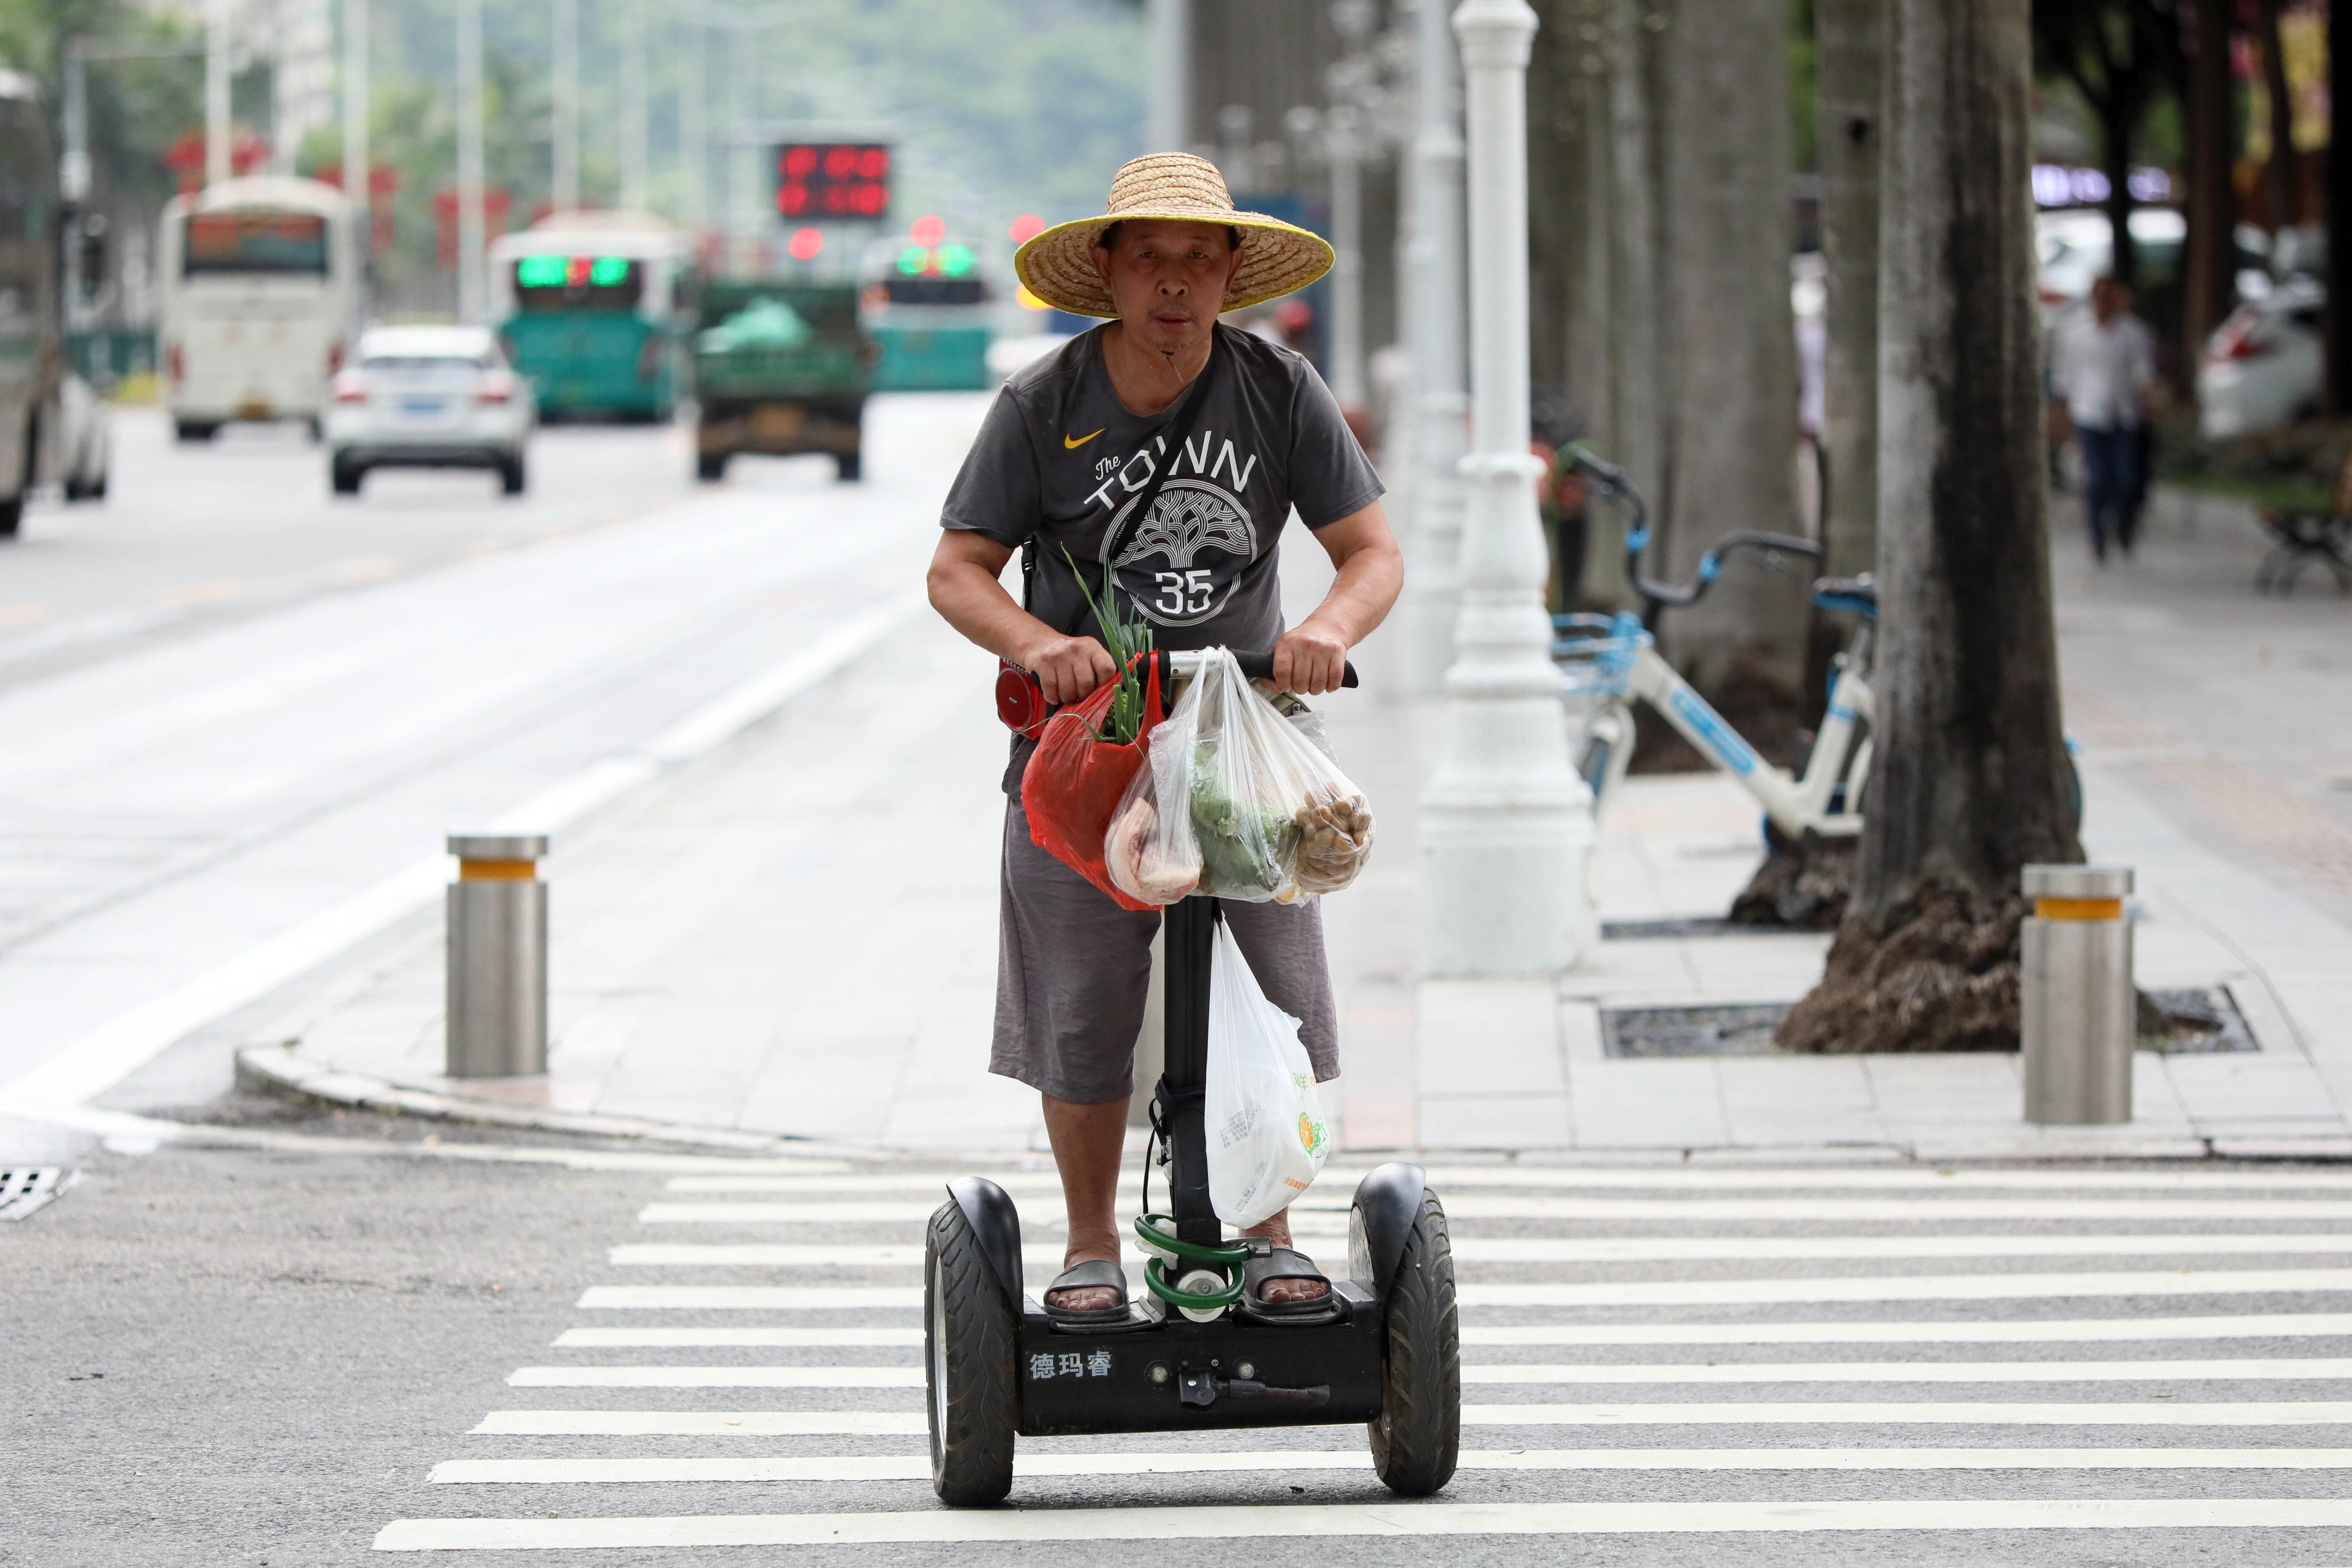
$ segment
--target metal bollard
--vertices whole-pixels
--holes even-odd
[[[2023,868],[2022,890],[2034,900],[2034,914],[2024,921],[2021,936],[2021,1046],[2025,1121],[2039,1124],[2077,1125],[2128,1122],[2132,1115],[2132,1066],[2136,1017],[2130,928],[2124,917],[2123,899],[2134,888],[2131,870],[2072,865],[2033,865]]]
[[[548,850],[545,836],[449,836],[448,851],[459,860],[458,879],[446,889],[446,1031],[445,1069],[449,1078],[503,1078],[543,1074],[547,1057],[547,887],[538,877],[537,862]]]

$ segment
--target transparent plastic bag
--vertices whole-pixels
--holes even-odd
[[[1212,956],[1207,1062],[1203,1117],[1212,1206],[1220,1218],[1237,1228],[1256,1225],[1284,1209],[1307,1190],[1328,1157],[1329,1131],[1308,1057],[1297,1037],[1301,1022],[1266,1000],[1227,925],[1220,920]]]
[[[1113,882],[1130,898],[1164,905],[1195,891],[1237,901],[1294,901],[1302,896],[1337,891],[1350,884],[1369,858],[1373,823],[1366,800],[1324,751],[1244,677],[1228,652],[1213,651],[1164,721],[1149,731],[1147,763],[1129,784],[1107,837],[1105,858]]]

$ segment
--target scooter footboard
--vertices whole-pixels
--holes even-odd
[[[1338,1321],[1319,1325],[1267,1325],[1232,1317],[1198,1324],[1173,1313],[1152,1328],[1108,1332],[1056,1329],[1032,1299],[1023,1302],[1015,1371],[1023,1436],[1365,1423],[1380,1415],[1383,1375],[1382,1315],[1370,1294],[1349,1280],[1332,1282],[1343,1312]]]

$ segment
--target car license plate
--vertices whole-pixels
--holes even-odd
[[[402,406],[403,413],[411,416],[438,416],[446,411],[446,400],[436,398],[411,398],[404,401]]]

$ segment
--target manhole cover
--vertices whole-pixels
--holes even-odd
[[[1631,1058],[1763,1055],[1773,1053],[1772,1033],[1790,1010],[1790,1003],[1676,1007],[1603,1008],[1601,1017],[1604,1049],[1609,1057]]]
[[[68,1184],[69,1173],[58,1167],[0,1168],[0,1221],[22,1220],[61,1194]]]
[[[2138,1047],[2173,1054],[2252,1051],[2259,1047],[2226,986],[2146,990],[2142,993],[2164,1016],[2168,1029],[2161,1033],[2142,1032],[2137,1038]]]

